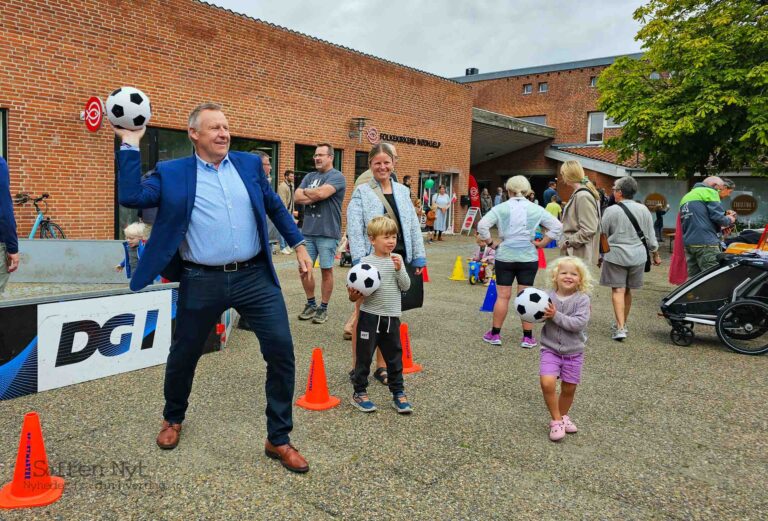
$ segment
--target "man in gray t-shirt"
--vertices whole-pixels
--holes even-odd
[[[322,275],[321,290],[321,305],[317,306],[315,296],[315,279],[303,278],[302,282],[307,298],[307,304],[299,316],[300,320],[311,320],[315,323],[324,323],[327,319],[327,308],[333,289],[333,264],[336,250],[341,234],[341,209],[346,187],[346,181],[342,173],[333,168],[334,150],[330,144],[322,143],[316,147],[314,158],[316,171],[306,175],[295,193],[295,203],[305,205],[302,232],[305,238],[307,250],[314,264],[318,256]]]

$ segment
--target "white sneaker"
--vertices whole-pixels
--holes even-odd
[[[627,338],[627,332],[626,328],[618,328],[613,332],[612,339],[618,341],[622,341]]]

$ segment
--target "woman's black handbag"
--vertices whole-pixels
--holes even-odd
[[[424,288],[423,277],[421,274],[417,275],[415,273],[416,267],[411,265],[405,264],[404,268],[406,269],[410,279],[410,286],[407,292],[402,292],[401,305],[402,311],[419,308],[423,307],[424,293]]]

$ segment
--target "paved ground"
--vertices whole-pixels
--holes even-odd
[[[630,338],[622,344],[609,340],[610,301],[605,290],[596,290],[583,380],[572,413],[581,431],[558,444],[548,441],[548,418],[538,386],[538,352],[515,347],[520,334],[518,321],[509,320],[502,333],[507,345],[491,348],[479,340],[489,325],[490,315],[478,311],[486,289],[447,280],[457,254],[466,255],[471,247],[469,240],[452,238],[428,249],[431,277],[425,309],[407,313],[416,359],[426,370],[406,377],[406,389],[417,410],[411,417],[400,417],[388,406],[386,389],[374,382],[369,391],[382,410],[366,417],[346,403],[351,392],[347,377],[350,343],[342,340],[341,327],[351,306],[338,290],[332,301],[330,321],[322,325],[292,322],[297,358],[297,394],[303,392],[312,346],[323,347],[331,392],[343,399],[341,407],[321,413],[296,409],[293,440],[313,465],[309,475],[294,476],[263,456],[264,422],[263,365],[255,338],[238,330],[226,351],[205,356],[200,364],[181,444],[175,451],[161,452],[154,444],[162,407],[162,366],[0,403],[0,481],[10,480],[23,413],[33,409],[41,413],[50,462],[68,480],[63,499],[50,507],[22,512],[0,511],[0,519],[442,519],[766,519],[768,506],[764,483],[768,461],[765,376],[768,358],[737,355],[720,346],[712,330],[701,329],[697,342],[687,349],[671,345],[666,324],[656,316],[659,299],[669,290],[664,269],[653,272],[630,317]],[[280,257],[286,297],[292,315],[299,313],[304,299],[291,262]],[[340,289],[346,268],[336,278]]]

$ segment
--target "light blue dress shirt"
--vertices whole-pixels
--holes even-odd
[[[197,163],[197,173],[196,194],[190,221],[186,235],[179,246],[182,259],[199,264],[214,266],[249,260],[257,255],[261,249],[256,221],[251,201],[243,181],[227,155],[219,165],[218,170],[195,155]]]

